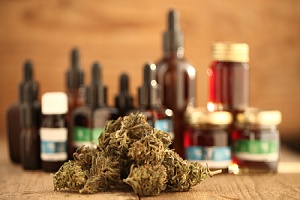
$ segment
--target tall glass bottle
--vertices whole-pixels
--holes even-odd
[[[10,157],[11,161],[15,163],[19,163],[21,162],[20,151],[20,138],[21,128],[20,113],[21,105],[24,100],[24,85],[29,82],[32,82],[32,84],[36,84],[37,83],[33,81],[33,70],[32,63],[28,60],[24,62],[23,69],[23,79],[19,86],[18,91],[19,89],[19,99],[17,103],[15,103],[9,107],[6,113],[7,133],[9,152]]]
[[[73,158],[72,157],[73,152],[72,143],[73,138],[72,129],[72,122],[71,124],[73,111],[78,107],[83,106],[84,102],[85,89],[84,88],[84,73],[82,69],[80,68],[79,59],[79,53],[78,49],[74,48],[71,52],[71,66],[68,70],[66,74],[66,81],[67,91],[66,91],[68,98],[68,110],[69,110],[67,115],[68,127],[68,134],[69,142],[68,147],[69,159]]]
[[[172,140],[174,139],[173,125],[174,121],[173,114],[172,110],[167,108],[161,104],[161,100],[159,94],[159,86],[156,81],[156,65],[148,63],[144,67],[144,80],[143,84],[139,89],[138,94],[139,92],[139,106],[138,111],[143,113],[147,118],[148,123],[153,127],[164,131],[169,133]]]
[[[21,106],[20,116],[21,122],[20,146],[21,163],[24,169],[29,170],[34,170],[42,168],[41,167],[40,150],[40,141],[39,132],[41,116],[41,108],[40,104],[38,100],[38,84],[32,81],[30,81],[24,85],[23,91],[24,96],[24,100]]]
[[[49,92],[42,95],[42,111],[43,117],[42,124],[40,130],[41,150],[42,170],[49,172],[54,172],[58,170],[64,162],[66,162],[68,158],[67,146],[68,142],[67,124],[66,119],[66,115],[68,111],[67,96],[64,92]]]
[[[86,96],[85,105],[78,108],[73,112],[72,121],[73,125],[72,129],[73,137],[73,152],[79,147],[83,145],[92,146],[93,142],[93,137],[95,144],[98,139],[96,135],[101,133],[101,128],[109,117],[107,116],[111,114],[110,109],[102,108],[106,106],[106,87],[102,83],[100,78],[101,76],[101,68],[100,64],[96,62],[92,65],[91,76],[91,83],[86,88]],[[95,114],[96,109],[99,109],[97,113]],[[99,128],[94,130],[95,127]]]
[[[95,109],[93,113],[92,125],[91,134],[91,141],[93,146],[99,145],[98,144],[98,138],[103,131],[104,129],[105,123],[109,120],[117,119],[118,117],[117,113],[118,113],[116,108],[114,108],[107,106],[107,88],[102,82],[101,78],[102,72],[100,64],[96,63],[94,64],[95,68],[95,71],[93,71],[93,75],[95,75],[95,84],[88,88],[87,92],[90,92],[87,94],[91,94],[93,93],[89,91],[97,91],[90,98],[95,106]]]
[[[194,67],[184,58],[183,35],[180,30],[179,19],[179,15],[175,10],[170,10],[168,14],[168,30],[164,33],[163,38],[163,45],[164,55],[162,59],[157,63],[157,83],[161,86],[161,90],[162,104],[174,112],[174,131],[175,135],[174,142],[174,147],[176,151],[180,156],[184,157],[183,139],[183,135],[185,126],[184,121],[184,114],[188,104],[194,103],[195,99],[195,85],[196,71]]]

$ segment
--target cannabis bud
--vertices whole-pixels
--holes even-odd
[[[146,196],[159,195],[161,191],[167,190],[176,191],[187,191],[193,186],[202,182],[208,177],[221,172],[221,170],[211,172],[207,166],[203,166],[198,162],[190,162],[182,159],[174,150],[168,149],[171,142],[169,134],[163,131],[153,128],[147,123],[146,118],[143,114],[137,113],[115,120],[107,121],[103,133],[98,137],[99,145],[95,148],[85,146],[79,147],[73,155],[75,161],[68,161],[54,174],[53,179],[55,191],[65,188],[83,193],[94,193],[114,189],[122,188],[122,186],[128,185],[140,196]]]

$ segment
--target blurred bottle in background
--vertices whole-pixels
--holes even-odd
[[[174,10],[170,10],[168,14],[168,27],[167,31],[163,35],[163,46],[164,54],[162,59],[157,62],[157,74],[156,76],[157,82],[161,87],[161,97],[162,103],[165,107],[169,108],[173,111],[174,115],[174,141],[173,146],[176,151],[180,156],[184,157],[183,136],[185,127],[184,120],[184,114],[186,109],[188,105],[192,105],[195,103],[196,91],[195,87],[196,71],[194,67],[184,58],[183,35],[180,29],[179,18],[179,14]]]

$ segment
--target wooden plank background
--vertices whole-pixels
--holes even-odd
[[[41,86],[40,94],[49,91],[65,91],[64,75],[70,63],[69,54],[72,47],[79,47],[81,54],[81,63],[86,75],[86,84],[90,79],[90,72],[91,64],[96,60],[101,62],[103,69],[103,81],[108,87],[108,99],[109,105],[113,106],[113,99],[118,90],[118,77],[123,72],[127,72],[131,78],[130,88],[133,95],[137,97],[137,88],[142,82],[142,66],[147,61],[156,61],[162,56],[162,33],[166,28],[166,13],[171,8],[175,8],[180,12],[182,29],[185,34],[185,41],[186,57],[197,69],[197,102],[199,106],[205,106],[207,99],[207,79],[206,70],[210,62],[210,49],[213,42],[224,41],[247,42],[250,47],[250,98],[251,106],[262,108],[277,109],[283,112],[283,122],[279,129],[285,134],[300,133],[299,117],[300,103],[300,1],[294,0],[281,1],[277,0],[254,1],[237,0],[220,1],[216,0],[206,1],[193,0],[187,1],[160,0],[146,1],[130,1],[126,0],[96,1],[63,0],[45,1],[8,1],[0,0],[0,129],[3,134],[5,127],[5,112],[9,105],[17,100],[17,86],[21,79],[21,68],[25,59],[33,59],[35,75]]]

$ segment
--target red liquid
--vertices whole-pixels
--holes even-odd
[[[214,110],[222,110],[231,111],[244,110],[248,107],[249,101],[249,67],[247,63],[235,62],[222,62],[214,61],[211,66],[207,71],[209,80],[209,91],[208,98],[209,102],[211,102],[215,105]]]

